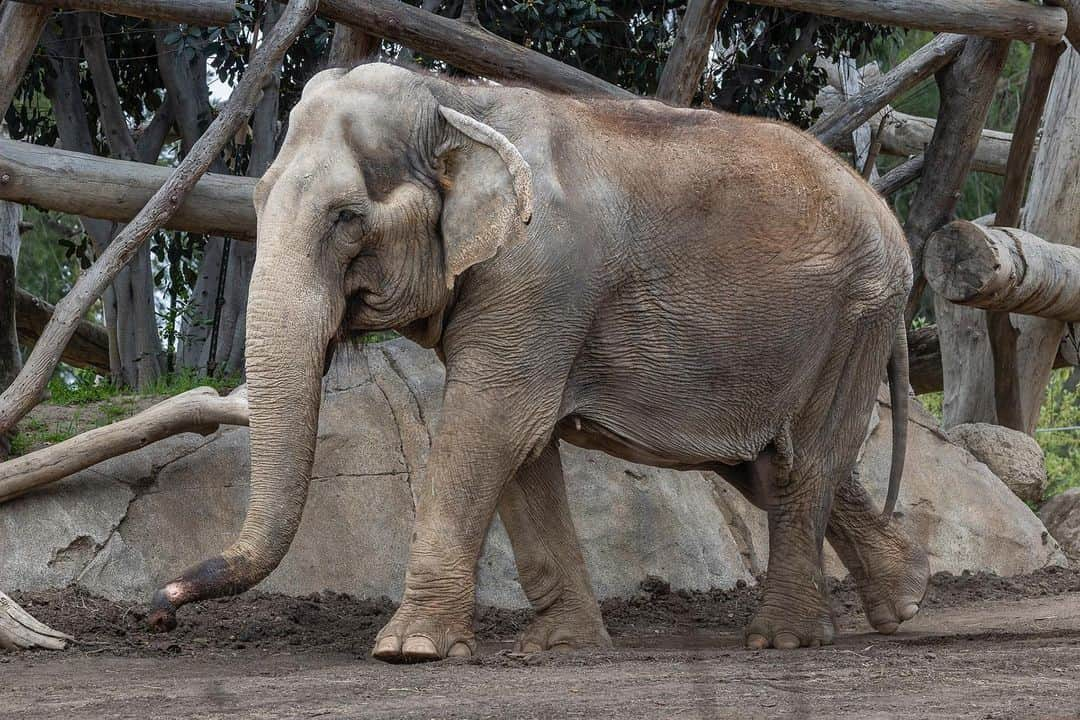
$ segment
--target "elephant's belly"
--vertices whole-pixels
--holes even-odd
[[[775,435],[767,431],[756,433],[756,437],[735,438],[720,432],[706,435],[694,430],[641,423],[631,431],[624,427],[617,428],[577,415],[571,415],[562,419],[555,430],[560,439],[582,448],[602,451],[617,458],[645,465],[683,470],[714,469],[719,465],[733,466],[755,459]]]

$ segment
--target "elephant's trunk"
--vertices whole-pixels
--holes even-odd
[[[321,392],[321,375],[326,348],[340,320],[344,304],[331,298],[310,259],[294,245],[264,239],[260,232],[260,248],[252,278],[247,315],[247,371],[251,448],[251,489],[247,513],[238,540],[223,553],[192,568],[155,593],[151,627],[165,630],[175,626],[175,608],[193,601],[243,592],[259,582],[275,569],[285,555],[298,528],[306,498],[314,456]]]

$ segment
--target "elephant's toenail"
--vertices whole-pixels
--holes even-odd
[[[773,644],[775,648],[784,650],[795,649],[801,645],[798,637],[791,633],[783,632],[778,634],[774,639]]]
[[[468,645],[464,643],[456,643],[449,649],[448,657],[471,657],[472,652]]]
[[[376,657],[383,656],[391,656],[399,654],[399,644],[396,637],[390,636],[380,639],[376,644],[373,653]]]
[[[899,610],[899,614],[901,621],[905,621],[914,617],[919,611],[919,605],[916,603],[909,603],[902,606]]]
[[[430,639],[420,636],[414,636],[406,639],[402,647],[402,652],[405,656],[420,658],[438,658],[439,654],[434,644]]]
[[[755,650],[759,650],[767,648],[769,644],[767,639],[763,636],[755,634],[751,634],[746,639],[746,645],[747,649]]]

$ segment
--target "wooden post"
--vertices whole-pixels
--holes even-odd
[[[317,4],[316,0],[293,0],[282,19],[258,49],[222,112],[168,180],[139,214],[113,241],[93,266],[80,277],[72,291],[57,306],[52,319],[15,382],[0,395],[0,432],[7,431],[36,404],[79,320],[151,234],[158,229],[176,212],[182,201],[209,167],[227,141],[235,135],[251,115],[267,77],[279,64],[284,54],[311,19]]]
[[[108,376],[110,372],[109,337],[106,328],[83,318],[79,323],[72,338],[65,347],[60,360],[75,367],[89,369],[103,376]],[[31,348],[38,341],[54,312],[53,306],[46,302],[21,289],[16,289],[15,302],[15,325],[20,343]]]
[[[945,34],[937,37],[885,74],[864,88],[856,95],[841,103],[816,122],[808,131],[823,143],[833,148],[848,139],[853,131],[864,124],[896,98],[911,90],[954,59],[962,50],[966,37],[958,35]]]
[[[1033,160],[1036,138],[1041,122],[1054,71],[1065,44],[1054,45],[1037,45],[1034,50],[1013,136],[1003,187],[994,224],[1007,227],[1014,227],[1020,224],[1020,214],[1027,181]],[[1007,312],[991,311],[987,316],[989,343],[993,361],[994,380],[993,387],[998,424],[1017,430],[1024,429],[1018,372],[1017,343],[1018,334]]]
[[[92,466],[106,459],[139,449],[159,440],[185,432],[196,432],[207,436],[217,431],[220,425],[248,425],[246,386],[242,386],[224,398],[215,389],[208,387],[197,388],[165,400],[131,417],[84,433],[70,439],[0,464],[0,504],[34,489],[56,481]]]
[[[632,93],[540,53],[518,45],[472,25],[440,16],[397,0],[321,0],[318,11],[325,17],[360,28],[366,33],[396,42],[469,72],[496,80],[528,83],[539,88],[555,92],[593,96],[635,97]]]
[[[106,158],[0,138],[0,199],[37,206],[66,213],[129,223],[173,174],[170,168]],[[255,240],[255,213],[251,198],[257,179],[223,175],[205,174],[164,223],[165,228],[210,235],[225,235],[244,240]]]
[[[925,162],[925,155],[921,153],[911,157],[903,163],[895,167],[871,185],[884,197],[889,197],[921,176]]]
[[[719,18],[727,4],[727,0],[690,0],[682,17],[678,23],[675,41],[662,72],[656,96],[661,101],[678,106],[689,106],[698,88],[699,83],[706,66]]]
[[[1080,248],[1047,242],[1027,232],[1014,228],[986,227],[958,219],[931,236],[925,255],[925,270],[930,285],[943,298],[953,303],[994,310],[1030,315],[1067,322],[1080,322]]]
[[[1012,40],[1054,44],[1060,42],[1066,30],[1068,21],[1066,11],[1060,8],[1033,5],[1015,0],[753,0],[754,4],[769,6],[878,24]]]
[[[210,27],[227,25],[234,19],[235,0],[18,0],[18,3],[48,8],[58,6],[71,10],[99,12]]]
[[[939,75],[938,81],[941,88],[941,103],[933,137],[925,152],[925,163],[921,182],[911,204],[905,228],[911,248],[916,279],[908,307],[908,318],[913,315],[925,284],[921,275],[923,247],[929,235],[950,220],[956,206],[961,188],[972,167],[974,155],[1008,48],[1008,42],[971,37],[959,57]]]
[[[1065,35],[1074,50],[1080,53],[1080,0],[1046,0],[1046,4],[1057,6],[1066,10],[1067,16],[1067,26]]]
[[[51,7],[26,5],[18,2],[6,2],[0,9],[0,120],[5,115],[29,63],[31,57],[51,12]]]
[[[379,51],[379,38],[371,36],[360,29],[340,22],[335,25],[329,56],[327,63],[329,67],[342,67],[351,68],[368,60]]]

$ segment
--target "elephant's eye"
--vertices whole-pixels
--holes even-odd
[[[336,222],[340,224],[350,223],[360,217],[359,213],[349,208],[344,208],[339,210],[337,215]]]

